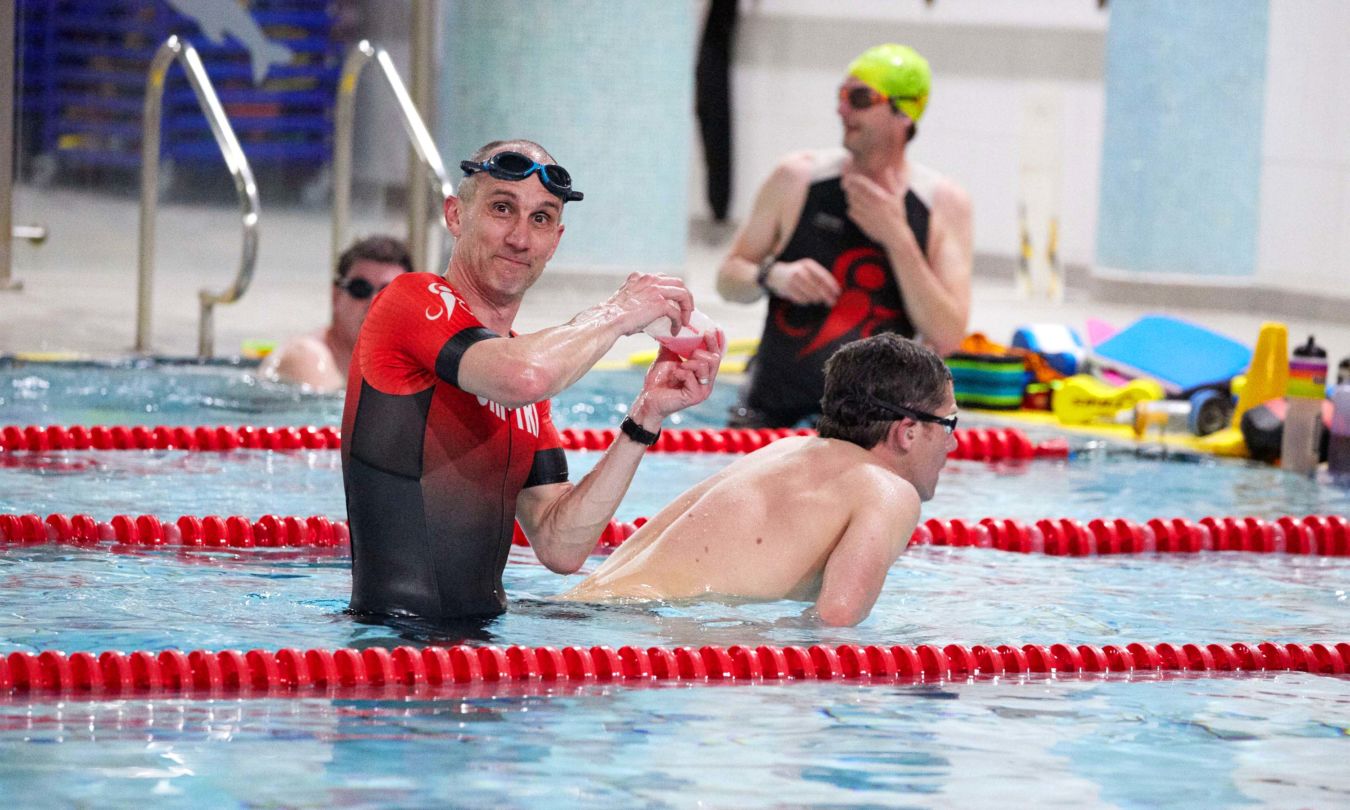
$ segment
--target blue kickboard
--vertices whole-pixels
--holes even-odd
[[[1171,394],[1187,393],[1202,387],[1228,382],[1231,378],[1248,371],[1253,351],[1249,347],[1204,327],[1165,315],[1149,315],[1140,319],[1094,348],[1093,353],[1102,364],[1129,376],[1154,378]]]

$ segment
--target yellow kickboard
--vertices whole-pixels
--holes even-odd
[[[1137,379],[1120,386],[1113,386],[1089,375],[1075,375],[1062,381],[1052,398],[1053,412],[1060,422],[1067,425],[1085,424],[1113,420],[1120,411],[1128,409],[1142,401],[1163,399],[1165,395],[1161,384],[1149,379]]]

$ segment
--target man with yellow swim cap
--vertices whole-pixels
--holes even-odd
[[[931,75],[927,61],[909,46],[883,43],[864,52],[851,63],[839,88],[836,110],[843,128],[843,149],[791,153],[783,158],[761,189],[718,274],[718,291],[727,300],[751,304],[767,294],[769,305],[761,344],[730,422],[734,426],[785,427],[818,417],[823,389],[825,360],[844,343],[885,331],[921,339],[940,354],[952,353],[966,333],[970,309],[970,279],[973,251],[972,213],[968,194],[952,180],[907,158],[907,150],[928,104]]]

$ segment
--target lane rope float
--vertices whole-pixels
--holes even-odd
[[[1226,644],[1024,645],[919,645],[759,646],[647,647],[425,647],[255,650],[65,653],[61,651],[13,652],[0,658],[0,693],[66,695],[85,693],[131,693],[300,695],[314,688],[528,682],[609,683],[639,684],[663,681],[742,684],[784,681],[845,680],[863,683],[950,682],[1036,674],[1070,677],[1147,672],[1223,673],[1293,671],[1342,677],[1350,666],[1350,643],[1240,643]]]
[[[177,426],[8,426],[0,428],[0,451],[141,450],[228,451],[238,449],[256,449],[277,451],[332,450],[341,447],[340,431],[335,427]],[[1035,443],[1017,428],[958,428],[954,434],[957,444],[949,459],[993,461],[1067,458],[1071,454],[1068,442],[1059,438]],[[749,453],[776,440],[796,435],[815,435],[812,429],[674,428],[663,430],[651,452]],[[619,432],[614,428],[566,428],[558,431],[564,450],[603,450],[612,443]]]
[[[1068,518],[1027,521],[986,517],[976,520],[931,518],[920,523],[911,537],[910,545],[988,548],[1008,552],[1062,556],[1089,556],[1226,551],[1272,554],[1350,557],[1350,520],[1340,515],[1310,515],[1301,517],[1284,516],[1272,521],[1254,517],[1153,518],[1146,521],[1100,518],[1084,521]],[[0,543],[17,545],[50,543],[82,545],[112,544],[193,549],[307,548],[348,549],[349,531],[346,522],[322,516],[281,516],[270,514],[254,519],[243,516],[183,516],[171,521],[152,515],[116,515],[104,522],[84,514],[5,514],[0,514]],[[631,522],[611,520],[596,541],[599,549],[616,548],[649,520],[642,516]],[[528,541],[517,523],[513,544],[527,547]]]

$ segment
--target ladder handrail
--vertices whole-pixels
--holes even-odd
[[[10,156],[15,152],[14,129],[15,95],[10,89],[14,87],[15,31],[15,3],[7,3],[0,7],[0,88],[5,88],[0,94],[0,143],[7,146],[0,169],[0,292],[22,290],[22,283],[12,277],[12,263],[11,240],[17,235],[12,235],[13,167]]]
[[[135,351],[148,352],[151,316],[151,286],[153,274],[155,217],[157,206],[162,99],[167,71],[175,59],[181,63],[234,181],[242,212],[243,246],[238,272],[232,284],[221,292],[199,289],[200,313],[198,353],[201,358],[213,356],[213,307],[219,303],[228,304],[237,301],[247,289],[254,273],[258,244],[259,198],[254,176],[195,48],[175,35],[168,38],[157,50],[149,68],[143,118],[140,223],[138,255],[138,301]]]
[[[454,189],[434,141],[417,110],[388,53],[384,48],[374,46],[367,40],[361,40],[350,49],[344,61],[338,84],[335,118],[333,172],[334,193],[331,250],[331,266],[336,267],[337,261],[344,248],[350,217],[350,210],[355,92],[362,70],[371,59],[375,60],[396,100],[403,128],[424,168],[432,189],[440,193],[442,199],[454,195]],[[448,257],[449,237],[447,233],[442,242],[441,271]]]

